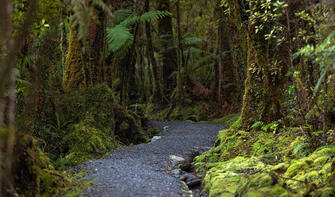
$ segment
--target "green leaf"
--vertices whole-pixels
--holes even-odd
[[[294,149],[292,152],[292,155],[296,155],[299,151],[304,149],[304,148],[309,146],[309,143],[303,143],[305,142],[298,144]]]
[[[252,128],[260,127],[264,125],[264,123],[260,121],[258,121],[254,123],[251,127]]]
[[[116,27],[112,28],[107,28],[107,35],[106,37],[107,41],[110,51],[115,52],[119,50],[123,47],[129,47],[132,42],[134,38],[129,29],[128,28],[121,25],[117,25]]]
[[[328,71],[330,67],[330,64],[328,64],[324,70],[323,70],[321,75],[314,89],[313,94],[315,97],[318,92],[320,88],[322,83],[326,77]]]

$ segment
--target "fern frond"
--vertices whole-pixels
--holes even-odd
[[[100,7],[103,11],[109,15],[112,15],[112,13],[109,7],[105,4],[103,0],[92,0],[92,4],[95,6],[96,6]]]
[[[128,9],[119,9],[121,10],[116,10],[113,14],[113,24],[117,25],[119,24],[130,16],[132,15],[132,11]]]
[[[112,28],[107,28],[107,34],[106,39],[111,53],[112,52],[116,52],[123,48],[128,48],[131,44],[134,38],[134,36],[130,31],[131,26],[137,23],[146,22],[151,22],[149,23],[155,22],[160,19],[166,16],[170,16],[171,14],[170,12],[166,11],[149,11],[140,16],[130,15],[124,20],[114,27]],[[124,11],[119,12],[124,14],[126,13],[125,9]]]
[[[130,16],[122,22],[119,24],[128,27],[134,24],[142,22],[147,22],[152,23],[157,21],[162,18],[167,16],[171,16],[171,13],[167,11],[161,11],[155,10],[157,11],[151,11],[147,12],[140,16],[136,16],[134,15]]]
[[[203,43],[204,39],[196,37],[187,37],[182,40],[183,44],[190,45],[201,45]]]
[[[113,28],[107,28],[107,34],[106,38],[109,48],[112,52],[115,52],[119,50],[124,47],[129,47],[131,44],[134,38],[135,37],[131,34],[129,29],[128,28],[121,25],[118,25]]]
[[[301,143],[297,145],[292,152],[292,155],[296,155],[300,150],[302,150],[308,146],[309,146],[309,143]]]

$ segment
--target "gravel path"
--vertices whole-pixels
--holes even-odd
[[[175,176],[169,168],[173,168],[173,164],[169,159],[170,155],[185,157],[192,151],[196,150],[202,152],[210,148],[215,141],[218,131],[225,128],[221,125],[180,122],[152,122],[153,126],[163,130],[163,127],[168,126],[168,130],[162,132],[162,138],[156,141],[145,144],[136,145],[131,147],[127,147],[116,150],[107,157],[100,160],[91,160],[80,166],[90,168],[90,177],[94,179],[94,184],[89,188],[85,190],[85,196],[106,197],[176,197],[183,196],[183,187],[178,177]]]

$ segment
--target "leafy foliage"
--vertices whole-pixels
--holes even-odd
[[[113,52],[123,51],[128,48],[131,44],[133,40],[134,36],[131,32],[132,25],[145,22],[151,23],[155,22],[160,19],[167,16],[171,16],[171,13],[167,11],[151,11],[147,12],[140,16],[135,16],[137,15],[132,14],[127,10],[122,10],[118,12],[116,12],[116,16],[117,22],[124,17],[128,15],[130,15],[129,16],[113,28],[107,28],[107,38],[106,38],[109,48],[110,53]]]
[[[326,78],[328,70],[332,67],[335,67],[334,60],[335,62],[335,31],[333,31],[322,43],[314,47],[313,45],[308,45],[299,50],[294,56],[296,59],[299,55],[303,55],[305,58],[309,58],[313,59],[315,63],[320,65],[321,74],[316,85],[313,91],[315,97],[318,92],[319,92],[321,85],[324,81]]]
[[[292,154],[293,155],[295,155],[299,152],[303,150],[309,146],[311,144],[307,143],[304,142],[299,144],[293,149]],[[305,151],[301,154],[303,155],[308,152]]]

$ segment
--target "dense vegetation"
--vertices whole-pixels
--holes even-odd
[[[198,173],[204,175],[204,193],[215,196],[334,196],[335,166],[335,23],[335,3],[331,0],[163,0],[42,0],[5,0],[0,7],[0,196],[48,196],[77,195],[83,183],[67,169],[93,158],[101,158],[118,147],[146,142],[158,132],[147,123],[151,120],[162,120],[207,121],[231,125],[230,129],[221,131],[213,148],[196,158],[195,166]]]

